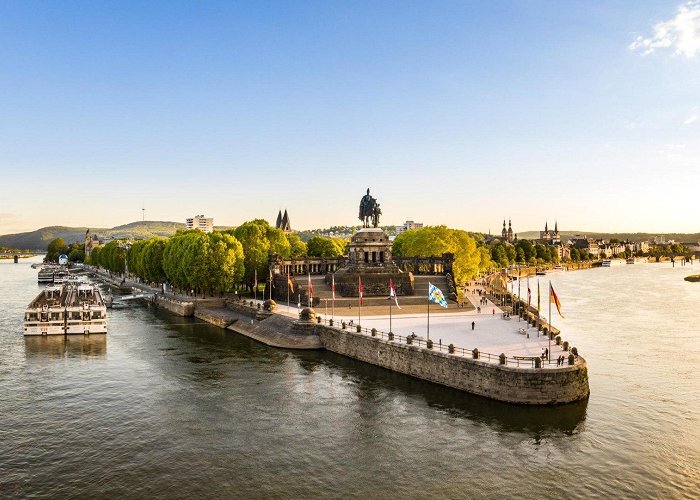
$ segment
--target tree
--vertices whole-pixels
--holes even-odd
[[[264,279],[268,273],[270,256],[275,254],[287,259],[291,252],[290,243],[283,231],[272,227],[264,220],[256,219],[244,223],[232,231],[232,235],[240,242],[243,248],[244,262],[244,279],[247,285],[252,289],[256,271],[259,279]]]
[[[474,277],[479,271],[487,268],[489,260],[483,251],[477,248],[475,240],[464,230],[450,229],[445,226],[430,226],[422,228],[403,232],[397,236],[393,243],[392,250],[395,255],[401,257],[432,256],[440,256],[445,253],[454,253],[453,269],[455,280],[461,283]]]
[[[321,236],[314,236],[307,242],[307,252],[309,256],[320,257],[338,257],[344,254],[346,244],[344,240],[340,239]]]
[[[286,235],[290,247],[290,251],[289,258],[299,258],[305,256],[307,253],[307,244],[302,241],[298,234],[294,233],[290,233]]]
[[[45,261],[49,262],[53,261],[57,261],[60,255],[68,253],[68,247],[65,242],[62,238],[56,238],[49,243],[47,247],[47,253],[45,259]]]

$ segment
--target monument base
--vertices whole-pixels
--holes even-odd
[[[412,273],[402,272],[394,265],[385,267],[353,268],[342,269],[335,273],[335,281],[336,293],[342,297],[359,297],[359,280],[362,279],[363,297],[388,297],[390,282],[393,281],[397,295],[402,296],[414,296],[414,281]],[[332,274],[327,274],[326,283],[330,286],[332,282]]]

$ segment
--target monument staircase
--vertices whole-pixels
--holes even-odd
[[[415,294],[411,296],[405,296],[399,295],[398,300],[400,305],[418,305],[425,304],[427,299],[428,294],[429,282],[436,286],[442,291],[449,303],[455,301],[450,301],[448,297],[448,283],[447,278],[443,275],[421,275],[414,277]],[[314,289],[314,297],[319,299],[321,303],[318,307],[325,305],[325,300],[332,301],[332,292],[331,287],[326,284],[324,276],[312,275],[311,279]],[[389,284],[387,281],[387,295],[383,297],[373,297],[365,296],[363,299],[363,306],[386,306],[389,292]],[[349,305],[356,306],[358,301],[358,297],[342,297],[336,293],[336,298],[335,303],[336,307],[348,307]],[[300,287],[305,291],[308,286],[308,276],[295,276],[294,281],[295,291],[298,291]],[[295,293],[290,295],[290,303],[296,303],[297,299],[297,294]]]

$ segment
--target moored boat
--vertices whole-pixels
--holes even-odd
[[[606,260],[608,259],[601,261],[601,266],[604,267],[611,267],[611,260]]]
[[[72,281],[62,285],[49,285],[30,303],[25,311],[24,324],[24,335],[57,335],[107,333],[107,321],[106,306],[97,287],[91,283],[81,283]]]

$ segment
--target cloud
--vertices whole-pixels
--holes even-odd
[[[689,125],[697,121],[699,117],[698,114],[694,114],[686,119],[683,123],[685,124],[683,125]]]
[[[657,23],[653,28],[653,36],[648,37],[638,36],[634,42],[629,45],[629,49],[635,51],[640,50],[644,56],[651,54],[657,49],[673,48],[676,55],[682,55],[691,58],[700,52],[700,0],[692,0],[680,6],[675,16],[668,20]]]

